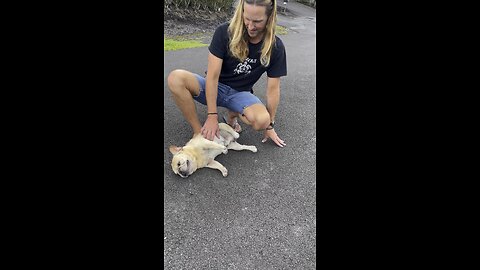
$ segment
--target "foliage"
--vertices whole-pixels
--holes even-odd
[[[316,8],[316,0],[297,0],[297,2],[305,4],[310,6]]]
[[[227,11],[231,9],[233,4],[234,0],[164,0],[164,7],[166,11],[172,8],[179,9],[190,9],[197,10],[222,11]]]
[[[286,35],[288,32],[287,28],[283,27],[279,25],[276,25],[276,29],[275,31],[277,35]]]

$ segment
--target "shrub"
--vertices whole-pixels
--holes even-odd
[[[306,4],[315,8],[316,8],[316,0],[297,0],[297,2]]]
[[[210,11],[227,11],[231,9],[233,4],[234,0],[164,0],[164,7],[166,11],[172,8],[179,9],[207,10]]]

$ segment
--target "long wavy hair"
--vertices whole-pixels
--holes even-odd
[[[228,29],[230,37],[229,47],[231,55],[242,62],[247,58],[249,53],[248,44],[249,37],[245,26],[243,17],[244,13],[244,3],[257,5],[258,6],[265,6],[266,8],[267,21],[264,34],[260,60],[261,64],[266,67],[270,64],[270,60],[273,49],[275,45],[275,29],[277,18],[277,7],[276,0],[239,0],[234,15],[230,21]]]

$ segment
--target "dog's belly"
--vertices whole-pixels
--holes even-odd
[[[215,137],[213,141],[218,144],[225,146],[228,146],[230,143],[234,138],[229,134],[223,134],[222,129],[221,132],[220,138]],[[214,159],[215,159],[215,157],[223,153],[223,151],[222,150],[212,149],[210,150],[205,152],[205,156],[207,156],[209,160]]]
[[[198,164],[197,164],[199,169],[200,168],[204,167],[210,162],[216,158],[216,157],[224,152],[225,151],[221,149],[217,149],[209,147],[202,149],[201,144],[197,146],[201,152],[200,158],[197,160]],[[214,138],[213,142],[220,145],[227,147],[234,139],[232,135],[227,132],[220,130],[220,136],[219,138],[215,137]],[[207,140],[202,137],[201,140]]]
[[[223,130],[220,130],[220,138],[214,137],[214,142],[215,142],[224,146],[226,146],[230,144],[230,143],[234,138],[231,134]]]

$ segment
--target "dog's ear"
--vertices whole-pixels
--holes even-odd
[[[170,152],[174,155],[178,153],[178,152],[182,150],[182,147],[179,147],[172,145],[169,147]]]

